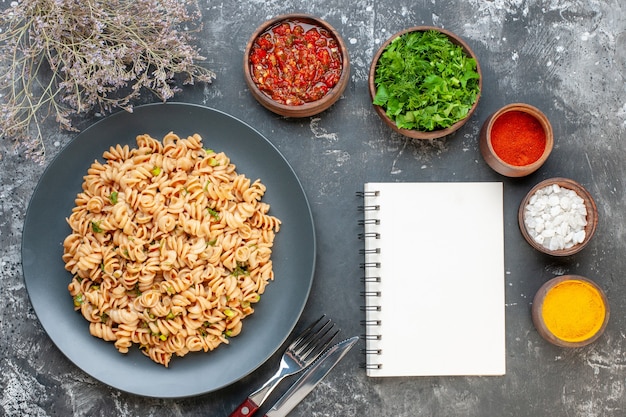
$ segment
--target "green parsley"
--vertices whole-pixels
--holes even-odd
[[[96,233],[102,233],[103,231],[103,230],[100,226],[101,221],[95,222],[97,221],[91,221],[91,227],[93,232]]]
[[[207,210],[210,215],[217,221],[221,220],[220,219],[219,213],[215,210],[207,207]]]
[[[386,113],[400,128],[430,131],[449,127],[466,117],[480,94],[479,77],[477,70],[477,62],[466,54],[460,46],[452,43],[446,35],[437,30],[410,32],[397,37],[385,48],[378,61],[375,73],[376,94],[373,103],[384,108]]]
[[[132,297],[139,297],[143,294],[142,293],[139,289],[138,284],[136,284],[134,288],[126,291],[126,294]]]
[[[247,266],[245,265],[237,265],[235,269],[232,272],[232,276],[233,274],[236,278],[237,277],[244,275],[249,275],[249,273],[247,270]]]
[[[83,303],[84,301],[83,294],[80,293],[73,297],[73,302],[75,307],[80,307]]]
[[[118,200],[118,193],[117,191],[113,191],[110,195],[109,197],[110,203],[114,205],[117,204]]]

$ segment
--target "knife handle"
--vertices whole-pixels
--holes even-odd
[[[231,413],[229,417],[247,417],[251,416],[258,410],[259,406],[253,402],[250,398],[246,398],[244,402],[238,406],[236,410]]]

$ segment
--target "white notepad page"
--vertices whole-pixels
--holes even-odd
[[[365,250],[379,248],[381,253],[364,255],[367,265],[379,263],[380,267],[366,267],[367,342],[368,376],[505,375],[505,322],[503,216],[503,183],[365,183],[364,192],[378,192],[377,196],[364,198],[364,205],[379,206],[377,210],[365,211],[365,219],[380,219],[380,224],[365,224],[365,232],[378,234],[379,238],[365,238]]]

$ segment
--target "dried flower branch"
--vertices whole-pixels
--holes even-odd
[[[0,14],[0,110],[0,136],[13,139],[19,144],[25,146],[30,157],[43,159],[45,154],[40,124],[52,115],[63,129],[76,131],[71,118],[93,111],[107,113],[116,108],[132,111],[132,103],[145,91],[151,91],[165,102],[181,89],[176,86],[176,79],[183,78],[183,84],[192,84],[196,81],[211,82],[215,76],[212,71],[195,63],[205,59],[191,44],[193,34],[199,30],[200,11],[196,0],[21,0]]]

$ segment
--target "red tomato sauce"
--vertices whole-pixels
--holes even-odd
[[[281,22],[269,28],[257,37],[251,49],[249,61],[252,78],[261,91],[276,102],[295,106],[318,100],[326,95],[338,82],[342,71],[342,61],[337,42],[329,31],[310,22],[294,20]]]

